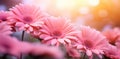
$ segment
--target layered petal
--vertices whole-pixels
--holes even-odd
[[[59,17],[49,17],[44,20],[44,25],[42,26],[41,33],[39,37],[42,38],[44,43],[48,41],[49,41],[50,46],[52,43],[53,45],[53,41],[54,41],[54,46],[55,45],[58,44],[59,46],[60,42],[62,44],[71,44],[71,42],[77,41],[78,38],[77,37],[78,32],[74,27],[70,21],[70,20],[65,18]],[[55,40],[57,41],[55,41],[53,40]]]
[[[79,42],[75,44],[77,45],[75,45],[77,49],[81,50],[86,52],[86,54],[90,57],[94,55],[91,53],[94,53],[98,55],[104,54],[103,53],[104,49],[106,49],[109,43],[108,42],[105,37],[106,36],[104,36],[98,31],[94,29],[87,26],[81,26],[80,29],[81,33],[79,35]],[[80,49],[79,47],[80,45]]]

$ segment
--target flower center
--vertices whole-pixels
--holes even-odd
[[[7,21],[7,17],[5,16],[0,16],[0,21]]]
[[[7,44],[3,44],[2,46],[7,49],[8,49],[12,48]]]
[[[93,48],[93,42],[89,40],[85,40],[84,43],[84,45],[87,46],[85,47],[90,49]]]
[[[25,17],[22,19],[26,22],[24,23],[30,23],[34,20],[30,17],[29,16]]]
[[[59,31],[54,31],[53,34],[54,37],[57,38],[61,36],[63,34]]]
[[[3,21],[7,21],[7,19],[5,18],[0,19]]]

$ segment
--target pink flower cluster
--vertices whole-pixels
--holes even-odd
[[[108,30],[102,32],[95,30],[95,29],[88,26],[84,26],[80,25],[79,28],[76,28],[74,24],[68,19],[64,17],[57,17],[51,16],[40,9],[40,8],[33,5],[23,4],[19,4],[12,8],[11,7],[9,11],[0,11],[0,34],[0,53],[13,55],[19,58],[21,54],[25,54],[40,55],[46,54],[52,56],[56,58],[63,58],[63,54],[64,55],[59,48],[63,47],[68,55],[72,57],[73,58],[77,58],[79,59],[83,57],[82,54],[83,52],[89,59],[93,59],[95,53],[99,58],[104,58],[104,56],[105,56],[112,59],[120,59],[120,29],[118,28],[116,28]],[[40,41],[40,43],[30,43],[22,41],[20,41],[16,38],[15,38],[10,35],[14,32],[18,32],[19,31],[24,31],[30,34],[34,37],[39,39]],[[43,45],[39,44],[41,43],[45,45]]]

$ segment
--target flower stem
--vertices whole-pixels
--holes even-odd
[[[24,37],[25,31],[22,31],[22,40],[20,41],[24,41]],[[22,59],[22,53],[20,56],[20,59]]]
[[[25,31],[22,31],[22,40],[20,41],[24,41],[24,35]]]
[[[85,57],[86,53],[83,53],[83,58],[81,59],[85,59]]]

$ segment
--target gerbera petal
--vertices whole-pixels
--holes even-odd
[[[53,38],[50,36],[47,37],[43,40],[48,40]]]
[[[45,30],[41,29],[40,31],[46,34],[49,34],[49,32]]]
[[[71,41],[68,39],[64,39],[65,42],[66,40],[66,42],[71,44]]]
[[[54,39],[52,41],[51,39],[51,44],[54,45],[58,42],[56,41],[58,40]]]
[[[65,43],[64,39],[58,39],[58,43],[59,42],[63,44],[65,44]]]
[[[69,43],[73,42],[78,39],[77,34],[76,36],[77,31],[73,26],[71,23],[72,22],[67,22],[69,21],[64,18],[56,17],[51,17],[53,16],[46,18],[45,19],[44,21],[43,19],[44,23],[40,30],[41,30],[41,34],[39,35],[45,34],[52,37],[52,38],[57,40],[57,43],[65,44],[69,44]]]
[[[78,38],[73,36],[68,36],[64,37],[72,40],[78,40]]]
[[[86,53],[88,56],[92,56],[92,52],[89,50],[87,50]]]

